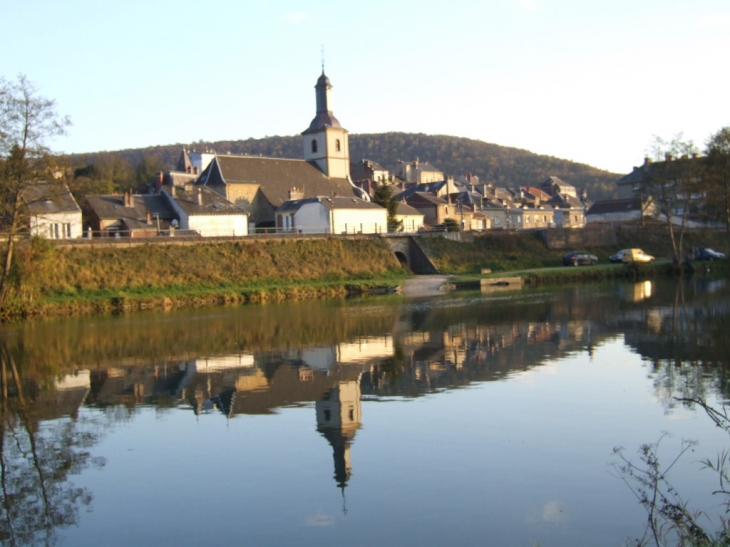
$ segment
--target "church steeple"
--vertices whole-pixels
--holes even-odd
[[[349,152],[348,131],[342,127],[332,111],[332,86],[324,71],[324,67],[315,87],[316,99],[316,114],[308,129],[302,133],[303,141],[304,158],[308,161],[314,161],[325,174],[333,178],[349,178]]]
[[[341,129],[341,125],[332,112],[332,86],[328,78],[325,74],[323,69],[322,75],[319,78],[315,87],[316,97],[316,115],[306,132],[315,131],[327,127],[337,128]]]

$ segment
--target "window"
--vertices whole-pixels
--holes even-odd
[[[341,143],[339,139],[338,138],[335,142],[336,151],[339,152],[341,151]]]
[[[525,217],[525,223],[527,224],[531,223],[530,222],[531,217],[528,215],[525,216]]]
[[[318,150],[318,148],[316,139],[313,139],[311,142],[311,149],[312,153],[316,153]]]
[[[66,223],[64,224],[65,232],[65,237],[70,239],[71,237],[71,223]]]

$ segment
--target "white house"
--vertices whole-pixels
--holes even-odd
[[[179,228],[185,230],[194,230],[204,237],[243,236],[248,235],[248,213],[242,208],[230,202],[220,195],[209,188],[198,185],[194,186],[190,185],[186,187],[168,187],[160,191],[166,197],[179,219]]]
[[[276,210],[276,226],[278,230],[286,232],[295,230],[301,233],[364,234],[381,233],[387,233],[387,213],[386,209],[376,204],[352,197],[328,197],[320,196],[318,197],[287,201]]]
[[[403,202],[399,202],[398,207],[396,211],[395,220],[402,222],[403,233],[414,233],[423,229],[424,223],[424,214]]]
[[[66,185],[62,183],[50,183],[42,182],[25,187],[22,197],[29,213],[29,226],[31,235],[51,239],[68,239],[81,237],[83,232],[82,223],[82,211]]]

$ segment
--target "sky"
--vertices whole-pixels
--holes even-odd
[[[314,86],[321,71],[323,47],[325,70],[333,86],[333,113],[350,133],[415,132],[471,138],[582,163],[622,174],[641,164],[655,137],[691,139],[701,151],[710,135],[730,124],[730,2],[723,0],[453,0],[447,2],[383,0],[350,1],[138,0],[0,0],[2,17],[0,77],[13,81],[21,72],[72,121],[67,134],[49,143],[56,152],[80,153],[152,146],[299,134],[307,128],[315,112]]]

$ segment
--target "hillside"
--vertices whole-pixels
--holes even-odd
[[[579,188],[587,187],[589,200],[616,198],[615,181],[622,176],[581,164],[549,156],[538,155],[525,150],[501,146],[471,139],[449,136],[391,132],[393,133],[350,135],[350,160],[370,159],[393,171],[398,160],[411,161],[416,158],[433,165],[449,175],[458,175],[468,172],[478,176],[481,181],[509,187],[537,184],[549,176],[556,176]],[[202,150],[211,149],[220,154],[230,153],[292,158],[302,158],[301,136],[275,136],[258,139],[210,142],[199,141],[191,144],[179,144],[92,154],[70,157],[75,165],[93,164],[103,158],[115,155],[126,159],[134,169],[144,157],[156,159],[168,169],[173,168],[178,160],[182,148]]]

